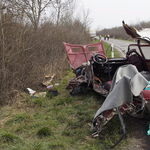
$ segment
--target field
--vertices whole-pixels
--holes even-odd
[[[8,150],[38,150],[61,149],[66,149],[70,150],[77,149],[93,149],[91,150],[99,149],[97,150],[108,148],[117,142],[121,136],[121,132],[120,131],[121,127],[118,118],[116,117],[110,122],[107,124],[106,129],[101,132],[101,137],[97,138],[92,138],[90,130],[90,126],[93,118],[97,110],[100,107],[104,100],[100,95],[89,89],[88,94],[84,95],[82,93],[73,97],[69,93],[65,88],[68,83],[70,78],[74,77],[73,71],[68,71],[67,75],[64,77],[59,85],[52,90],[58,90],[59,95],[55,97],[47,92],[47,97],[35,98],[31,97],[25,93],[20,93],[15,102],[10,106],[5,106],[0,108],[0,149]],[[122,145],[127,143],[127,140],[123,140],[116,148],[121,149]]]
[[[122,135],[122,130],[120,122],[117,115],[110,121],[104,126],[104,130],[100,133],[100,137],[94,138],[93,139],[92,134],[90,131],[90,127],[92,123],[93,118],[96,112],[101,106],[105,98],[95,92],[91,89],[89,89],[87,94],[80,93],[79,95],[71,96],[66,88],[71,78],[76,77],[70,69],[64,78],[62,78],[58,86],[54,86],[51,90],[57,90],[59,94],[55,96],[49,92],[45,87],[47,93],[46,97],[35,98],[24,92],[20,92],[16,98],[13,104],[1,107],[0,110],[0,149],[5,150],[71,150],[103,150],[108,149],[112,146],[119,140]],[[136,140],[135,137],[139,134],[138,130],[140,127],[139,131],[143,131],[142,127],[144,127],[145,130],[144,121],[141,121],[142,125],[143,126],[138,125],[138,120],[132,120],[132,118],[125,114],[123,117],[125,121],[128,138],[124,138],[114,149],[119,150],[123,149],[138,148],[136,147],[141,139]],[[134,143],[130,145],[130,140]]]

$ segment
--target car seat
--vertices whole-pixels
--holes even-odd
[[[127,52],[127,59],[129,63],[130,64],[135,65],[133,66],[137,66],[136,67],[139,72],[144,71],[149,71],[149,70],[146,63],[143,58],[139,55],[135,49],[132,49],[134,50],[129,50],[131,51]]]

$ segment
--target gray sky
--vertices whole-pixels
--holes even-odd
[[[122,26],[122,20],[123,20],[128,24],[134,24],[143,21],[150,21],[150,0],[81,0],[84,6],[85,11],[86,10],[88,9],[90,10],[90,14],[89,16],[93,21],[90,28],[95,29],[109,28]]]

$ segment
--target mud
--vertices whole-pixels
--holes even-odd
[[[130,116],[129,115],[127,119],[126,117],[126,123],[127,137],[130,142],[128,146],[123,148],[125,149],[123,150],[150,150],[150,135],[147,135],[147,130],[148,132],[150,122],[150,118],[146,119],[142,119],[136,118]]]

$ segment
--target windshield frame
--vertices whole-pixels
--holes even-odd
[[[132,49],[136,49],[136,50],[141,56],[145,61],[150,61],[150,55],[146,53],[149,51],[150,51],[150,45],[148,44],[130,44],[128,47],[128,52],[132,50]]]

